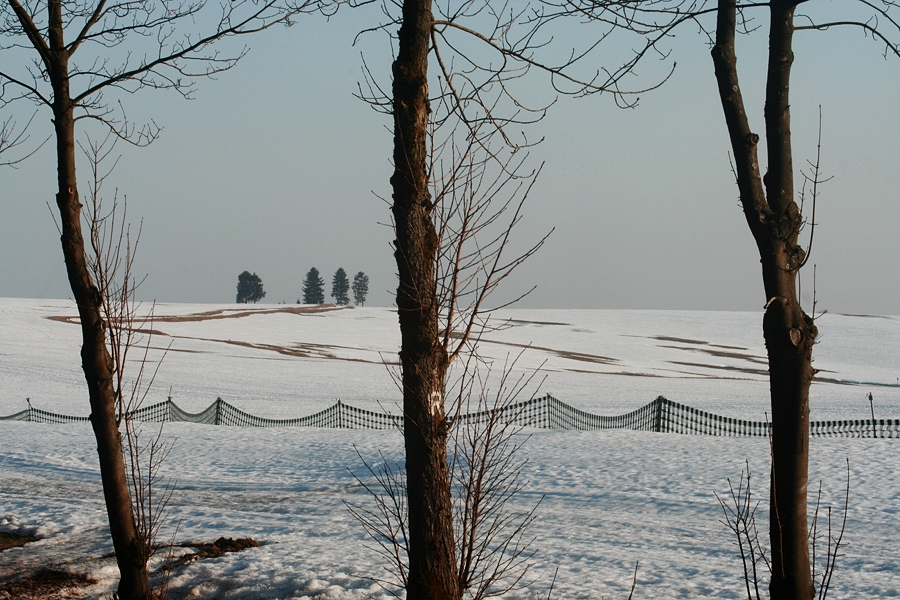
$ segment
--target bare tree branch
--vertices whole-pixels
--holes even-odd
[[[5,0],[0,6],[0,39],[12,40],[0,49],[31,48],[40,56],[40,63],[20,65],[18,74],[13,63],[5,61],[0,69],[0,105],[24,98],[50,106],[70,106],[80,111],[76,118],[90,118],[101,122],[123,139],[129,140],[138,131],[138,145],[142,145],[154,139],[111,117],[110,105],[103,95],[105,89],[132,93],[145,88],[176,91],[187,97],[191,96],[196,78],[209,77],[230,69],[247,53],[247,47],[226,55],[214,48],[216,43],[226,38],[256,33],[277,25],[291,25],[295,17],[304,13],[320,12],[327,15],[337,9],[342,0],[227,0],[218,7],[219,14],[211,20],[213,8],[204,1],[161,0],[153,3],[130,1],[111,3],[100,0],[94,5],[73,0],[54,0],[49,11],[40,10],[40,3],[22,3],[18,0]],[[74,62],[77,51],[90,42],[99,50],[84,58],[86,62]],[[212,23],[204,34],[192,34],[198,22]],[[60,98],[61,88],[56,84],[61,78],[66,80],[65,98]],[[8,85],[22,90],[20,96],[11,96]],[[73,27],[73,38],[68,43],[62,38]],[[123,50],[117,58],[105,51],[114,49]],[[15,42],[24,36],[28,43]]]
[[[751,485],[751,472],[747,461],[746,471],[741,473],[737,489],[728,478],[729,493],[725,500],[717,494],[715,495],[723,511],[723,522],[735,536],[743,568],[743,576],[748,600],[760,600],[761,596],[759,588],[761,579],[759,568],[761,562],[771,574],[771,567],[764,548],[761,543],[756,523],[756,511],[759,506],[760,500],[753,501]]]
[[[22,128],[17,131],[17,125],[11,116],[0,124],[0,155],[26,143],[30,137],[27,132],[37,112],[34,112]],[[13,167],[27,159],[38,151],[49,139],[49,136],[34,148],[23,155],[15,158],[0,159],[0,167]]]
[[[97,141],[90,139],[79,145],[89,162],[91,173],[88,195],[89,204],[85,216],[90,234],[91,254],[87,260],[100,296],[101,314],[105,325],[106,343],[111,362],[117,425],[124,429],[125,455],[128,462],[127,482],[130,487],[131,505],[142,571],[147,572],[147,563],[156,551],[158,533],[169,515],[166,508],[174,490],[174,483],[160,477],[160,469],[173,445],[164,440],[162,422],[156,435],[147,443],[142,443],[140,426],[135,422],[135,413],[142,405],[153,386],[168,348],[149,372],[151,343],[153,334],[153,309],[144,317],[134,295],[140,283],[133,276],[134,254],[140,239],[140,227],[133,239],[126,219],[127,205],[123,197],[120,214],[118,198],[114,196],[112,206],[105,210],[102,196],[103,186],[118,162],[118,157],[113,157],[117,138],[110,133],[102,140]],[[143,352],[129,381],[126,377],[126,367],[132,363],[129,357],[131,350],[142,346]],[[167,584],[165,577],[162,586]]]
[[[527,578],[534,553],[533,538],[527,533],[542,500],[523,510],[512,510],[511,503],[525,488],[521,476],[526,461],[518,455],[528,437],[520,435],[524,426],[520,415],[509,410],[532,385],[537,371],[513,379],[511,375],[521,353],[504,364],[497,381],[492,383],[491,366],[486,364],[484,374],[474,352],[460,375],[456,400],[458,407],[454,421],[451,458],[457,492],[456,519],[460,588],[470,600],[498,597],[532,584]],[[463,409],[468,414],[465,423],[459,416]]]

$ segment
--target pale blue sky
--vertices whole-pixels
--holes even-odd
[[[377,13],[344,11],[327,24],[322,18],[301,18],[296,27],[246,38],[252,51],[236,68],[212,81],[200,81],[192,102],[170,93],[148,91],[124,99],[132,120],[153,119],[165,128],[159,140],[144,150],[119,145],[122,158],[112,182],[128,199],[129,218],[145,222],[135,271],[148,274],[140,297],[173,302],[233,302],[238,272],[249,270],[261,276],[268,294],[264,302],[296,301],[305,271],[315,265],[328,280],[338,267],[370,275],[370,305],[390,305],[395,284],[388,206],[377,196],[389,197],[391,121],[352,96],[361,75],[361,51],[381,84],[389,85],[390,49],[383,35],[371,35],[354,48],[353,37]],[[764,302],[756,251],[742,215],[729,166],[727,138],[707,46],[692,30],[683,29],[673,43],[678,69],[662,89],[644,95],[637,110],[618,110],[610,97],[563,98],[528,135],[547,139],[532,151],[533,163],[547,162],[526,208],[518,238],[523,245],[555,226],[551,240],[506,285],[510,296],[536,284],[539,288],[520,305],[535,307],[761,310]],[[881,47],[854,30],[797,34],[792,99],[795,165],[814,157],[819,104],[824,110],[823,169],[835,178],[822,189],[812,262],[817,264],[818,309],[855,313],[900,314],[900,234],[900,59],[883,60]],[[0,169],[0,200],[5,210],[0,226],[0,296],[69,297],[58,239],[46,202],[53,202],[55,171],[49,144],[16,170]],[[761,30],[753,39],[739,39],[739,67],[754,129],[761,132],[765,37]],[[35,119],[32,140],[50,134],[49,113],[44,108]],[[1,121],[14,110],[21,123],[31,112],[21,103],[0,113]],[[649,64],[639,73],[648,81],[660,65]],[[529,84],[540,95],[542,78]],[[810,270],[803,296],[812,290]]]

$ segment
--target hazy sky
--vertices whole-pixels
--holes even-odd
[[[383,35],[370,35],[354,48],[354,34],[380,15],[364,10],[342,12],[327,23],[321,18],[301,18],[296,26],[245,38],[252,51],[237,67],[213,80],[200,81],[192,102],[172,93],[147,91],[123,99],[133,121],[152,119],[165,129],[150,148],[117,147],[122,157],[109,185],[127,197],[130,220],[144,222],[135,271],[147,274],[140,297],[173,302],[233,302],[238,273],[248,269],[263,278],[267,302],[297,301],[306,270],[315,265],[328,281],[337,267],[370,275],[370,305],[390,305],[396,288],[388,205],[391,150],[390,120],[352,96],[361,77],[361,53],[382,85],[389,86],[390,48]],[[506,285],[509,296],[539,286],[520,306],[539,307],[761,310],[764,303],[758,255],[740,209],[729,162],[727,137],[707,45],[687,27],[673,41],[674,76],[660,89],[643,95],[638,109],[620,110],[609,96],[561,98],[542,122],[529,129],[529,136],[547,138],[530,153],[533,164],[546,163],[527,205],[517,238],[522,245],[556,227],[548,242]],[[817,265],[818,310],[900,315],[900,60],[882,58],[882,47],[854,30],[797,33],[792,98],[795,167],[815,157],[819,104],[824,116],[822,168],[835,178],[821,189],[812,257],[802,292],[809,311],[813,262]],[[0,297],[70,297],[56,229],[46,203],[53,203],[55,172],[51,142],[18,169],[0,169],[0,257]],[[739,41],[739,68],[753,128],[761,133],[766,39],[764,30]],[[51,132],[49,111],[41,109],[33,124],[32,141]],[[33,108],[21,103],[0,110],[0,122],[13,114],[23,123]],[[651,81],[661,64],[643,67],[635,84]],[[529,81],[538,97],[546,97],[543,78]],[[592,60],[599,65],[605,55],[602,49]]]

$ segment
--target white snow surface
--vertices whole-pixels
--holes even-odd
[[[767,498],[768,444],[761,438],[725,438],[627,431],[586,432],[530,430],[522,433],[525,489],[513,506],[524,510],[543,498],[530,533],[535,537],[531,587],[506,596],[531,599],[546,593],[556,571],[554,598],[626,598],[638,562],[636,598],[745,598],[737,549],[716,500],[749,464],[756,497]],[[169,598],[232,599],[321,598],[350,599],[391,597],[369,578],[383,576],[383,565],[343,502],[366,503],[369,498],[350,472],[365,475],[360,459],[402,461],[402,437],[398,432],[304,428],[259,429],[168,423],[162,435],[175,443],[162,471],[176,482],[168,523],[178,524],[177,541],[210,541],[219,537],[254,537],[262,546],[174,570]],[[386,363],[396,362],[399,339],[397,314],[388,308],[346,308],[311,313],[310,307],[156,304],[149,364],[169,348],[145,405],[172,398],[185,410],[197,413],[219,397],[252,414],[275,418],[303,417],[341,400],[361,408],[399,411],[400,396]],[[546,381],[526,395],[550,393],[567,403],[596,414],[618,415],[644,405],[657,396],[727,416],[763,420],[769,403],[760,313],[602,310],[512,310],[491,317],[498,330],[486,333],[480,351],[496,368],[525,349],[514,368],[524,374],[539,366]],[[42,540],[0,553],[0,578],[50,564],[88,573],[99,582],[85,591],[91,598],[111,595],[117,574],[108,536],[93,438],[88,424],[53,425],[0,421],[0,530],[36,532]],[[900,597],[900,444],[897,440],[811,439],[811,502],[822,481],[822,505],[841,513],[849,460],[850,504],[846,534],[830,598]],[[76,316],[72,301],[0,298],[0,416],[26,409],[26,396],[36,408],[86,416],[90,410],[79,356],[80,330],[75,322],[49,318]],[[811,389],[812,420],[869,418],[868,392],[873,393],[877,418],[900,418],[900,317],[826,314],[816,319],[822,337],[814,352],[820,379]],[[760,530],[768,529],[766,501],[759,506]]]

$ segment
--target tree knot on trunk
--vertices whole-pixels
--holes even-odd
[[[780,266],[789,270],[796,270],[803,261],[806,252],[797,243],[799,232],[804,223],[803,219],[795,202],[791,202],[782,210],[778,209],[780,204],[777,198],[785,195],[782,191],[768,194],[767,204],[764,211],[761,211],[761,219],[768,229],[769,237],[786,256],[786,261]],[[768,185],[768,172],[764,178],[764,182]]]
[[[786,336],[791,346],[798,348],[807,353],[811,352],[818,332],[813,319],[803,311],[798,303],[783,296],[774,296],[767,302],[763,325],[768,345],[768,340],[773,339],[769,336]]]
[[[729,65],[735,64],[734,63],[732,47],[720,43],[716,43],[711,49],[711,54],[713,59],[716,64],[720,61]]]
[[[789,261],[787,267],[789,271],[798,271],[804,262],[806,255],[806,251],[798,245],[793,245],[790,249]]]

